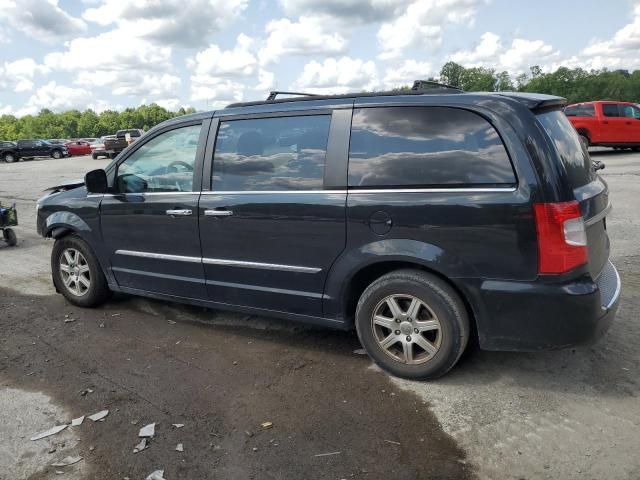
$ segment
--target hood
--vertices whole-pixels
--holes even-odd
[[[61,184],[46,188],[44,191],[48,191],[53,193],[61,191],[65,191],[77,188],[84,185],[84,179],[80,179],[73,181],[69,181]]]

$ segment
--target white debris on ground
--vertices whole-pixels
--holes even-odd
[[[101,420],[106,417],[109,413],[109,410],[103,410],[101,411],[96,413],[87,417],[94,422]]]
[[[145,426],[140,429],[138,437],[153,437],[155,434],[155,423],[153,423]]]
[[[148,448],[147,438],[143,438],[138,445],[135,446],[133,452],[135,454],[141,452],[146,449]]]
[[[183,452],[183,450],[184,452],[183,443],[178,443],[175,449],[175,450],[179,452]]]
[[[63,459],[51,464],[52,466],[57,467],[63,467],[72,465],[76,463],[77,463],[83,459],[81,456],[68,456]]]
[[[83,422],[85,417],[84,415],[75,419],[72,419],[71,424],[71,426],[80,426]]]
[[[147,476],[145,480],[165,480],[163,474],[164,476],[164,470],[156,470]]]
[[[63,424],[65,425],[60,425],[53,427],[46,431],[40,433],[30,438],[31,441],[35,441],[49,436],[54,435],[62,431],[67,428],[68,424]]]
[[[174,423],[176,424],[172,424],[172,426],[176,428],[176,429],[184,427],[184,424]]]

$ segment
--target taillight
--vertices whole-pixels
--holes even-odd
[[[539,266],[538,270],[540,274],[555,274],[564,273],[588,262],[586,231],[579,205],[577,201],[557,203],[542,203],[534,205],[535,216],[538,240]]]

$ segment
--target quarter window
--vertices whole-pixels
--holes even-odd
[[[414,186],[462,186],[513,185],[516,180],[507,152],[496,130],[483,118],[466,110],[441,107],[381,107],[356,109],[353,114],[348,173],[348,183],[350,187],[365,187],[386,186],[391,187]]]
[[[124,193],[169,192],[192,191],[194,167],[201,128],[201,125],[193,125],[172,130],[161,134],[148,141],[139,148],[118,167],[117,182],[118,191]]]
[[[217,191],[302,190],[319,190],[323,188],[324,169],[329,129],[331,119],[330,115],[313,115],[241,120],[221,121],[216,142],[213,165],[212,190]]]
[[[640,109],[634,106],[630,105],[621,105],[622,115],[624,117],[631,118],[640,119]]]

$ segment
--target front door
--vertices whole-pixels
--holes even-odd
[[[324,284],[329,268],[345,247],[345,213],[346,191],[328,187],[325,177],[328,140],[332,116],[329,112],[323,114],[284,116],[268,118],[242,118],[220,121],[213,159],[211,191],[203,193],[199,207],[202,253],[208,292],[214,302],[321,317]]]
[[[200,192],[202,157],[209,121],[204,126],[200,123],[189,124],[163,131],[148,139],[119,163],[115,176],[114,194],[105,196],[101,204],[101,223],[104,244],[110,257],[112,271],[120,286],[141,291],[165,294],[187,298],[203,299],[207,297],[201,260],[197,208]]]

